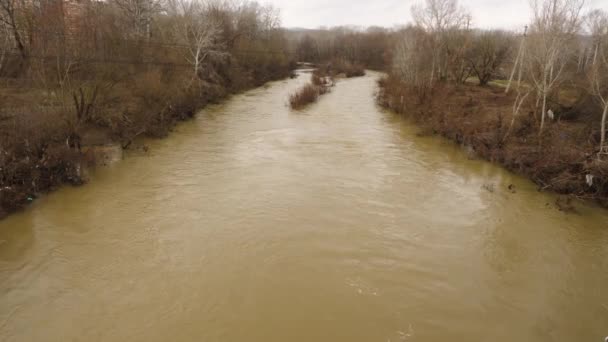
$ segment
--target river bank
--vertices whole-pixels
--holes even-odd
[[[178,85],[184,77],[165,78],[156,72],[144,73],[130,81],[115,86],[100,99],[91,101],[90,106],[99,109],[76,123],[66,121],[63,114],[51,115],[45,110],[12,120],[5,126],[0,119],[0,138],[5,143],[0,146],[0,219],[26,206],[42,194],[47,193],[63,185],[79,186],[87,182],[86,169],[104,163],[109,156],[106,150],[129,149],[134,140],[140,137],[162,138],[167,136],[173,127],[179,122],[191,119],[201,109],[210,104],[217,104],[231,96],[263,85],[268,82],[292,76],[296,64],[286,64],[275,67],[274,72],[243,80],[243,75],[234,83],[234,75],[220,79],[216,83],[200,82],[187,87]],[[49,96],[41,91],[28,90],[15,92],[0,88],[0,98],[8,103],[26,104],[30,101],[40,102]]]
[[[438,134],[466,147],[476,156],[501,165],[509,170],[528,177],[543,191],[551,191],[568,196],[595,201],[606,207],[608,203],[608,161],[598,159],[596,150],[599,134],[586,113],[574,113],[573,106],[560,105],[555,120],[550,122],[542,136],[538,135],[538,120],[531,110],[522,110],[519,116],[513,120],[512,113],[514,97],[508,94],[500,87],[483,87],[467,84],[440,84],[421,101],[420,96],[396,79],[388,77],[379,81],[380,90],[377,96],[380,105],[412,119],[423,128],[422,134]],[[559,205],[568,210],[570,198],[565,198]]]
[[[548,205],[556,196],[537,192],[533,183],[485,160],[470,159],[458,146],[438,136],[416,136],[420,129],[402,116],[378,108],[373,97],[379,74],[370,72],[364,77],[338,80],[338,85],[312,105],[297,112],[287,107],[287,96],[309,81],[306,76],[278,81],[206,107],[193,119],[178,125],[167,139],[145,140],[150,149],[146,153],[133,147],[120,163],[94,171],[87,186],[62,188],[37,200],[34,205],[0,222],[0,341],[124,341],[143,342],[188,341],[401,341],[414,334],[408,341],[603,341],[607,328],[608,282],[608,211],[591,206],[579,206],[580,215],[568,215]],[[494,193],[483,188],[487,183],[494,184]],[[516,194],[507,190],[508,184],[515,184]]]

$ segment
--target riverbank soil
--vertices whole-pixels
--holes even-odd
[[[513,172],[527,176],[538,185],[539,189],[596,201],[608,207],[608,160],[598,160],[597,149],[600,140],[599,121],[592,110],[586,111],[593,106],[585,101],[568,104],[566,99],[554,104],[555,119],[548,122],[542,135],[538,133],[540,119],[534,115],[534,103],[523,106],[512,124],[515,95],[506,93],[502,87],[483,87],[467,84],[440,84],[426,95],[416,92],[400,81],[391,77],[379,80],[378,101],[380,105],[411,118],[422,127],[425,133],[438,134],[473,149],[477,156],[502,165]]]

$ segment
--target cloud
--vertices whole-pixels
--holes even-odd
[[[323,26],[341,26],[346,25],[369,26],[380,26],[391,27],[397,25],[401,25],[411,22],[410,8],[415,3],[423,1],[421,0],[277,0],[266,0],[281,9],[284,26],[289,27],[317,28]],[[478,28],[489,28],[520,29],[529,21],[531,13],[527,0],[461,0],[461,5],[465,6],[473,13],[473,25]],[[602,8],[608,11],[608,0],[587,0],[587,8]]]

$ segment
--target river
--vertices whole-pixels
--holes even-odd
[[[147,142],[150,151],[128,151],[123,161],[95,171],[89,184],[78,188],[66,187],[36,201],[31,207],[0,222],[0,341],[517,341],[603,341],[608,334],[608,211],[579,204],[577,215],[556,211],[554,195],[538,192],[532,183],[489,163],[469,158],[464,150],[441,138],[417,136],[418,129],[402,118],[378,108],[373,100],[378,74],[370,73],[366,77],[340,81],[332,92],[300,113],[289,110],[286,96],[307,80],[307,76],[272,83],[203,110],[195,120],[180,124],[169,138]],[[513,183],[515,194],[506,188]]]

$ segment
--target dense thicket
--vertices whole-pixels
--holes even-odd
[[[584,8],[582,0],[531,0],[532,20],[520,33],[477,30],[472,29],[473,19],[467,10],[459,5],[457,0],[426,0],[411,9],[416,23],[398,33],[390,75],[382,84],[381,103],[398,111],[410,113],[437,131],[458,141],[473,145],[484,156],[527,174],[544,188],[565,193],[608,200],[608,148],[606,144],[606,121],[608,113],[608,16],[604,11]],[[471,84],[492,88],[487,91],[476,89]]]
[[[390,65],[393,39],[394,32],[388,29],[377,27],[372,27],[365,30],[362,29],[343,27],[328,29],[293,31],[289,33],[292,49],[300,62],[323,63],[331,61],[338,61],[361,65],[367,68],[378,70],[383,70]]]
[[[192,116],[197,108],[237,91],[259,85],[267,81],[287,76],[293,68],[277,9],[250,1],[192,0],[105,0],[0,0],[0,214],[19,205],[35,194],[62,182],[80,183],[80,161],[84,152],[83,147],[116,140],[126,146],[138,135],[164,135],[175,121]]]

